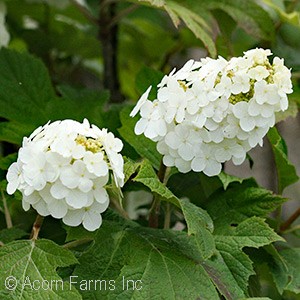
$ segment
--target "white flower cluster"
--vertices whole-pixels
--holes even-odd
[[[90,125],[86,119],[81,123],[71,120],[57,121],[38,128],[28,138],[24,137],[22,146],[19,151],[17,161],[9,167],[7,175],[7,194],[13,194],[17,189],[21,191],[23,196],[22,204],[24,209],[28,210],[32,206],[42,216],[50,215],[58,219],[62,218],[64,223],[70,226],[77,226],[81,224],[88,230],[92,231],[100,227],[102,222],[101,213],[105,211],[110,203],[105,186],[108,182],[110,177],[119,188],[124,184],[123,157],[119,153],[123,146],[121,140],[115,137],[105,129],[101,130],[94,125]]]
[[[243,57],[233,57],[228,61],[221,57],[217,59],[206,58],[199,61],[190,60],[178,71],[173,70],[169,75],[164,77],[158,85],[157,99],[153,101],[148,100],[151,87],[144,93],[131,113],[132,118],[139,112],[141,116],[134,129],[137,135],[143,134],[148,138],[157,142],[157,149],[163,156],[163,161],[166,166],[176,166],[180,172],[184,173],[192,170],[198,172],[203,171],[206,175],[211,176],[219,174],[221,170],[221,164],[231,159],[236,166],[245,160],[246,152],[258,144],[262,145],[264,136],[275,123],[275,112],[287,110],[288,104],[287,94],[292,93],[291,72],[284,64],[283,59],[275,57],[271,65],[267,57],[272,54],[270,50],[258,49],[246,51]]]

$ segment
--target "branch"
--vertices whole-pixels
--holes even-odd
[[[97,25],[98,23],[98,22],[97,18],[94,17],[87,8],[79,3],[75,0],[70,0],[71,3],[78,8],[78,9],[82,14],[83,15],[92,23]]]
[[[111,102],[119,103],[123,101],[123,97],[120,91],[120,85],[118,76],[117,63],[118,41],[117,37],[118,29],[117,24],[112,24],[112,20],[115,18],[116,14],[115,15],[116,3],[109,3],[104,2],[100,7],[99,17],[98,24],[99,29],[98,36],[102,46],[102,53],[104,64],[104,73],[103,84],[105,89],[109,90],[111,97]],[[106,5],[103,4],[106,3]]]
[[[119,22],[121,19],[135,10],[140,6],[136,4],[134,4],[130,6],[123,10],[118,14],[114,16],[114,17],[111,21],[110,25],[108,26],[112,26]]]
[[[5,218],[7,226],[7,228],[12,228],[13,226],[12,221],[9,210],[7,206],[7,203],[6,198],[2,189],[1,188],[1,193],[4,209]]]
[[[290,226],[300,215],[300,208],[299,208],[280,226],[280,231],[283,232],[287,230]]]

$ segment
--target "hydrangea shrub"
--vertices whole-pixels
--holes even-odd
[[[43,0],[10,1],[0,2],[0,179],[0,299],[135,299],[139,300],[156,299],[248,300],[252,299],[297,300],[299,295],[300,269],[299,230],[296,220],[300,213],[299,209],[287,217],[280,213],[281,205],[288,200],[282,194],[285,188],[298,180],[295,168],[288,158],[287,147],[275,123],[297,114],[299,93],[297,54],[292,43],[297,41],[297,14],[295,1],[283,9],[285,3],[235,0],[184,1],[170,0],[91,1]],[[274,158],[274,191],[261,187],[254,178],[239,178],[227,173],[226,162],[257,164],[248,154],[249,150],[262,145],[265,139],[269,140]],[[186,61],[190,47],[204,47],[206,58],[179,63],[182,53]],[[293,27],[292,36],[284,36],[288,27]],[[170,72],[169,65],[184,66]],[[167,20],[169,16],[176,27],[171,27]],[[268,45],[273,51],[260,48]]]

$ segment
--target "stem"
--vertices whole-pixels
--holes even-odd
[[[128,214],[123,208],[120,204],[117,199],[112,198],[111,201],[111,202],[116,209],[120,214],[122,217],[129,220],[130,219]]]
[[[297,211],[293,213],[280,227],[280,231],[283,232],[287,230],[290,226],[300,215],[300,207],[296,210]]]
[[[111,102],[119,103],[123,101],[123,97],[120,91],[120,86],[117,69],[117,57],[118,39],[117,41],[118,25],[112,22],[115,17],[116,3],[104,2],[100,0],[100,10],[98,24],[99,28],[98,37],[102,45],[102,53],[104,64],[104,75],[103,82],[104,88],[109,90],[111,97]]]
[[[98,22],[97,18],[94,17],[87,8],[79,3],[75,0],[70,0],[71,3],[78,8],[78,9],[86,18],[87,19],[92,23],[96,24],[97,26]]]
[[[297,225],[288,229],[284,231],[284,234],[291,233],[295,231],[300,230],[300,224],[298,225]]]
[[[5,218],[6,222],[7,228],[12,228],[13,226],[12,221],[9,210],[7,206],[7,203],[6,198],[2,189],[1,188],[1,193],[4,209]]]
[[[149,227],[153,228],[157,228],[158,226],[158,219],[160,208],[160,200],[158,196],[156,195],[155,195],[153,200],[152,205],[149,212]]]
[[[34,223],[33,226],[30,238],[32,240],[37,240],[39,233],[41,227],[44,219],[44,217],[38,214]]]
[[[78,246],[85,244],[94,240],[91,238],[85,238],[83,239],[70,242],[67,243],[63,245],[63,247],[68,249],[77,247]]]
[[[136,4],[134,4],[130,6],[120,12],[119,14],[115,15],[111,21],[110,26],[111,26],[115,25],[119,21],[125,16],[129,14],[135,10],[140,6]]]
[[[166,203],[166,209],[165,216],[164,225],[164,229],[168,229],[170,228],[171,214],[171,208],[170,203]]]
[[[155,195],[153,200],[152,205],[149,212],[149,227],[156,228],[158,227],[158,218],[160,210],[160,197],[157,195]],[[160,167],[157,175],[158,175],[159,180],[163,183],[165,183],[165,177],[167,168],[166,168],[161,159]]]

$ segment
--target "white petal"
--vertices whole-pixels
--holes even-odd
[[[103,176],[99,177],[93,181],[94,185],[93,189],[94,188],[95,189],[98,187],[102,187],[107,183],[109,178],[108,174],[105,175],[107,176]]]
[[[40,201],[42,201],[41,195],[37,192],[35,192],[29,195],[23,195],[23,201],[28,203],[31,204],[35,204]]]
[[[79,185],[79,181],[78,178],[74,172],[71,168],[72,167],[69,167],[62,170],[60,175],[60,179],[62,183],[62,184],[71,189],[75,188]]]
[[[248,110],[248,103],[247,103],[243,101],[239,102],[237,104],[233,105],[233,112],[234,116],[240,119],[244,117],[245,117],[245,112],[249,111]]]
[[[51,186],[50,191],[51,195],[56,199],[61,199],[65,198],[68,194],[69,193],[69,189],[64,186],[60,181],[57,181]]]
[[[195,157],[192,161],[191,166],[192,170],[196,172],[202,172],[206,165],[206,161],[202,158],[204,157]]]
[[[48,216],[50,213],[47,207],[47,204],[42,200],[40,200],[40,201],[34,204],[32,204],[33,208],[42,216]]]
[[[47,182],[53,182],[58,178],[59,174],[59,170],[55,168],[49,164],[46,164],[44,173],[45,173],[44,175]]]
[[[86,210],[82,209],[74,210],[69,210],[65,216],[64,215],[63,221],[66,225],[71,226],[77,226],[81,224],[83,217],[85,213],[85,211]]]
[[[108,167],[106,162],[104,161],[97,163],[95,166],[94,170],[92,171],[89,170],[90,172],[95,174],[97,176],[106,176],[108,173]]]
[[[192,145],[188,144],[181,144],[178,150],[178,154],[186,161],[190,161],[194,156],[194,151]]]
[[[85,153],[85,149],[82,145],[79,145],[75,146],[72,150],[72,157],[76,159],[79,159],[83,157]]]
[[[108,207],[109,205],[109,201],[102,203],[95,202],[91,205],[93,206],[90,206],[90,210],[95,212],[100,213],[104,212]]]
[[[63,218],[66,214],[68,210],[68,207],[65,201],[65,200],[60,199],[62,200],[57,200],[53,201],[49,204],[48,205],[48,209],[51,215],[55,218],[59,219]]]
[[[180,142],[181,142],[178,137],[175,133],[175,132],[172,131],[168,133],[165,138],[165,143],[170,147],[173,149],[178,149],[179,145],[180,147]]]
[[[28,211],[30,208],[30,204],[28,202],[24,201],[24,197],[22,200],[22,208],[26,211]]]
[[[213,176],[218,175],[221,171],[222,168],[221,163],[218,162],[213,160],[209,160],[209,161],[206,166],[204,170],[202,171],[208,176]]]
[[[282,97],[280,101],[280,107],[282,111],[285,111],[288,107],[288,98],[286,97]]]
[[[101,203],[105,203],[110,200],[109,199],[108,195],[105,189],[104,188],[101,188],[94,190],[94,196],[97,202]]]
[[[102,218],[100,213],[96,213],[91,211],[87,211],[84,215],[83,217],[83,221],[82,223],[85,229],[86,229],[89,231],[93,231],[97,229],[101,226],[102,222]]]
[[[158,120],[157,123],[157,133],[161,136],[165,136],[167,132],[167,127],[165,122],[162,118],[161,120]]]
[[[78,187],[82,192],[86,193],[90,191],[92,189],[93,183],[90,179],[84,178],[82,178],[79,183]]]
[[[157,121],[151,121],[153,122],[149,122],[149,123],[144,133],[144,134],[147,138],[152,139],[156,138],[158,135],[156,130],[156,126],[157,122],[156,124]]]
[[[143,94],[132,111],[130,114],[130,117],[134,117],[140,110],[143,105],[146,101],[150,92],[150,91],[152,87],[153,86],[149,86],[145,93]]]
[[[245,153],[245,155],[241,157],[237,157],[233,156],[232,159],[233,164],[236,165],[240,165],[245,161],[246,155]]]
[[[142,134],[146,130],[148,123],[149,122],[145,119],[143,118],[139,120],[136,124],[134,130],[135,134],[138,135]]]
[[[77,189],[72,189],[66,197],[66,200],[67,204],[74,208],[79,209],[86,206],[88,199],[88,197],[86,193],[84,193]]]
[[[11,195],[16,191],[19,185],[19,182],[17,181],[11,181],[13,182],[8,182],[6,191],[7,191],[8,194]]]
[[[191,169],[191,163],[183,160],[184,159],[178,158],[176,159],[175,160],[175,165],[181,173],[186,173],[190,171]]]
[[[169,155],[165,155],[163,158],[163,162],[165,166],[170,167],[174,166],[175,165],[175,161],[174,157],[173,157]]]
[[[230,160],[231,156],[230,152],[228,151],[226,151],[222,148],[220,148],[216,150],[215,155],[216,158],[218,162],[222,163],[226,161]]]
[[[240,125],[243,130],[247,132],[248,132],[254,129],[255,125],[256,125],[254,119],[250,118],[243,118],[245,119],[240,119]]]

